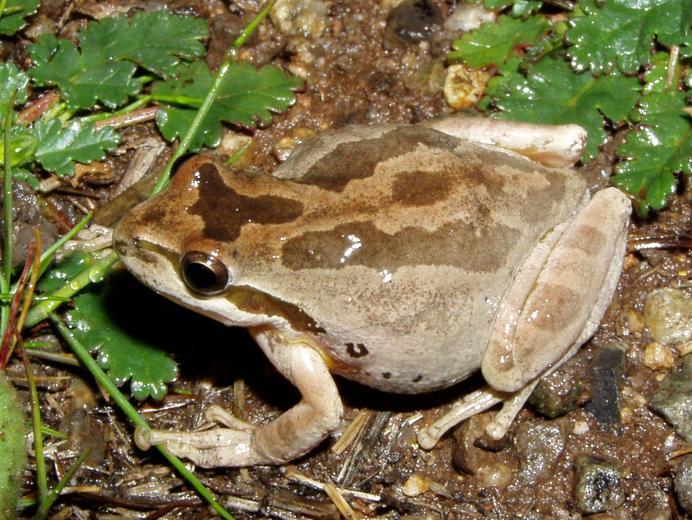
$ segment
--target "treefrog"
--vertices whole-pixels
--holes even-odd
[[[218,426],[197,433],[138,429],[135,436],[140,448],[162,443],[173,453],[206,467],[281,464],[307,453],[339,426],[344,411],[332,373],[380,390],[410,395],[452,386],[480,368],[488,386],[466,397],[444,417],[420,431],[419,443],[429,449],[451,424],[504,400],[504,406],[487,432],[501,437],[539,379],[564,363],[593,334],[616,288],[623,260],[630,209],[629,200],[617,189],[607,188],[590,197],[585,180],[569,167],[579,156],[585,140],[585,132],[577,125],[552,126],[456,117],[410,125],[352,126],[319,136],[298,148],[273,174],[232,173],[210,155],[197,155],[183,164],[164,192],[131,210],[114,230],[114,245],[126,267],[146,285],[182,305],[231,326],[246,327],[277,370],[300,390],[300,403],[265,425],[254,426],[215,406],[206,415]]]

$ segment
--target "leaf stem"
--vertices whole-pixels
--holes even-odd
[[[16,91],[13,91],[10,95],[7,105],[7,110],[4,121],[4,168],[3,191],[3,269],[0,278],[0,292],[5,293],[9,291],[12,269],[12,256],[13,252],[12,235],[12,209],[13,205],[12,196],[11,159],[11,140],[10,136],[12,123],[13,109]],[[0,335],[4,336],[9,320],[9,308],[3,305],[0,314]]]
[[[57,499],[64,488],[69,482],[91,452],[91,447],[82,452],[70,467],[48,497],[41,501],[38,509],[33,518],[33,520],[44,520],[48,515],[50,509]]]
[[[32,419],[34,435],[34,443],[36,474],[36,479],[39,503],[43,503],[48,495],[47,477],[44,457],[43,456],[43,439],[41,414],[35,381],[30,362],[25,350],[20,340],[19,345],[26,374],[31,399],[32,413]]]
[[[145,420],[130,403],[126,397],[121,393],[111,379],[98,365],[94,359],[61,319],[56,315],[50,312],[49,317],[63,338],[68,344],[76,355],[114,402],[135,426],[142,428],[150,428]],[[218,503],[213,495],[194,474],[187,470],[182,461],[160,446],[155,446],[166,459],[195,489],[212,507],[224,519],[233,520],[232,516]]]
[[[218,96],[220,89],[232,66],[237,60],[238,51],[261,22],[268,15],[276,0],[271,0],[265,6],[242,31],[227,51],[221,64],[217,70],[212,83],[206,96],[189,127],[165,167],[151,192],[152,196],[160,192],[168,184],[173,167],[177,160],[186,153],[194,137],[210,110],[212,105]]]
[[[59,307],[66,299],[71,297],[85,287],[93,282],[102,280],[110,269],[112,265],[118,261],[118,255],[112,251],[86,268],[62,287],[50,295],[51,299],[42,302],[32,307],[28,312],[25,323],[25,327],[31,327],[43,320],[49,317],[51,313]]]

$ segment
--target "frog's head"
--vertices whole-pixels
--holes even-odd
[[[245,225],[253,224],[257,235],[263,225],[292,221],[302,213],[302,206],[299,202],[269,195],[261,178],[255,179],[245,176],[236,177],[205,156],[198,156],[189,160],[178,170],[171,183],[163,192],[133,209],[123,218],[114,231],[114,246],[126,267],[144,284],[182,305],[229,325],[249,326],[267,322],[267,312],[263,312],[263,302],[257,303],[258,296],[252,289],[244,287],[239,291],[237,276],[238,240]],[[248,304],[248,297],[254,302],[254,306]]]

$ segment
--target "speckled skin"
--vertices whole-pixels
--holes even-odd
[[[134,209],[115,230],[115,245],[127,267],[144,283],[181,304],[227,324],[249,327],[273,363],[281,348],[299,343],[318,353],[328,370],[381,390],[404,393],[418,393],[452,385],[482,366],[486,379],[496,389],[514,392],[573,352],[594,330],[614,289],[620,268],[629,203],[617,192],[611,192],[586,208],[590,198],[584,180],[570,169],[549,168],[499,148],[475,144],[423,126],[352,127],[319,137],[299,149],[272,176],[229,173],[209,156],[198,156],[184,163],[165,192]],[[232,282],[223,294],[203,297],[185,287],[179,272],[180,257],[189,250],[209,253],[228,267]],[[566,259],[575,255],[588,257],[584,269],[595,271],[595,279],[584,296],[579,292],[580,277],[590,275]],[[563,283],[550,263],[566,263],[576,272]],[[548,354],[532,338],[556,337]],[[594,213],[602,220],[591,226],[582,224],[579,215]],[[281,454],[259,460],[281,463],[296,454]],[[205,465],[222,465],[216,461],[190,457]],[[557,312],[555,304],[570,304],[567,312]],[[600,232],[603,223],[613,231]]]

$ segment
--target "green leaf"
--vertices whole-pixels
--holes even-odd
[[[170,77],[182,58],[190,60],[203,56],[206,50],[200,40],[207,36],[207,25],[204,19],[187,16],[179,16],[166,11],[139,12],[131,19],[123,17],[107,18],[89,25],[79,36],[82,54],[90,60],[129,60],[161,77]]]
[[[139,13],[130,19],[124,17],[108,18],[95,22],[91,22],[79,36],[80,50],[69,40],[58,39],[51,35],[44,35],[28,49],[35,66],[28,71],[38,86],[58,86],[63,97],[72,108],[91,108],[100,102],[112,109],[121,106],[131,97],[139,93],[143,84],[134,77],[138,65],[164,78],[170,76],[181,59],[194,59],[204,54],[204,47],[199,40],[206,36],[206,21],[199,19],[161,11],[148,13]]]
[[[635,199],[637,210],[642,216],[646,216],[651,209],[660,209],[664,207],[669,196],[675,193],[676,183],[675,172],[689,175],[692,170],[692,141],[690,137],[690,118],[685,112],[685,96],[683,92],[669,91],[656,91],[643,96],[633,118],[639,121],[639,126],[628,133],[623,144],[616,151],[623,160],[616,167],[616,174],[611,180],[614,184],[632,195]]]
[[[90,254],[84,251],[77,251],[64,258],[41,277],[37,287],[38,290],[43,293],[51,293],[56,291],[89,266],[93,264],[94,259]]]
[[[282,112],[295,103],[294,91],[302,86],[302,80],[287,74],[273,66],[267,65],[258,69],[247,63],[236,63],[232,68],[220,89],[219,95],[212,106],[199,131],[191,144],[191,150],[196,151],[204,146],[213,147],[219,144],[221,133],[221,122],[227,122],[250,127],[259,123],[267,126],[271,121],[272,113]],[[163,82],[156,82],[152,87],[153,99],[168,102],[157,112],[157,125],[166,139],[171,140],[178,138],[185,133],[195,115],[195,108],[201,104],[212,82],[212,77],[205,63],[197,62],[190,65],[181,65],[178,70],[177,79]],[[191,108],[174,106],[175,102],[190,106]]]
[[[93,351],[97,351],[97,362],[106,371],[116,384],[121,385],[129,381],[132,395],[140,401],[150,397],[159,400],[167,394],[167,384],[176,378],[176,366],[173,360],[164,352],[142,339],[141,331],[133,327],[133,323],[140,326],[145,325],[141,319],[137,321],[137,316],[143,317],[144,310],[137,314],[132,312],[133,304],[122,297],[118,298],[114,289],[103,286],[81,294],[74,299],[75,308],[67,313],[66,320],[76,337]]]
[[[28,84],[28,77],[25,73],[20,71],[12,62],[4,62],[0,64],[0,120],[4,121],[9,108],[9,98],[12,93],[16,91],[14,106],[20,105],[26,102],[28,98],[27,86]]]
[[[38,144],[35,154],[35,158],[46,171],[54,172],[60,175],[71,175],[74,171],[74,161],[86,163],[104,158],[106,152],[116,147],[119,141],[119,136],[112,127],[104,127],[97,130],[93,123],[84,123],[77,121],[73,121],[64,128],[59,120],[44,121],[40,120],[32,127]]]
[[[115,108],[124,104],[130,96],[135,96],[142,86],[133,77],[137,65],[127,61],[113,61],[107,56],[82,55],[72,42],[63,39],[59,40],[52,35],[42,35],[36,43],[30,46],[29,51],[35,65],[28,71],[38,86],[57,86],[69,106],[73,108],[92,108],[100,102],[110,108]]]
[[[26,17],[35,13],[39,4],[39,0],[8,0],[2,17],[0,17],[0,34],[11,36],[21,29],[26,25]]]
[[[484,0],[483,4],[487,9],[501,10],[512,5],[511,15],[515,17],[522,17],[527,16],[535,12],[541,8],[543,2],[538,0]]]
[[[591,3],[584,3],[583,9],[587,15],[574,17],[572,21],[573,26],[567,33],[568,40],[573,44],[568,51],[574,69],[578,71],[590,70],[596,73],[608,73],[616,66],[624,73],[633,75],[640,66],[649,63],[654,42],[654,36],[658,36],[658,42],[667,46],[683,44],[689,32],[689,0],[639,0],[635,2],[628,0],[604,0],[602,7],[597,8]]]
[[[586,74],[577,74],[572,71],[567,63],[561,60],[543,59],[533,66],[528,67],[526,75],[517,70],[513,71],[509,70],[501,81],[494,84],[491,93],[493,105],[502,111],[499,117],[530,122],[553,124],[577,123],[588,131],[588,143],[582,159],[589,160],[597,154],[599,146],[604,143],[607,137],[604,128],[604,116],[614,123],[624,122],[639,97],[640,87],[638,79],[619,76],[593,77]]]
[[[486,66],[505,62],[515,48],[521,45],[526,46],[533,44],[537,39],[549,30],[550,25],[541,15],[522,20],[500,15],[496,22],[487,23],[475,30],[467,33],[452,43],[453,51],[447,55],[448,59],[462,60],[472,67],[478,68]]]

